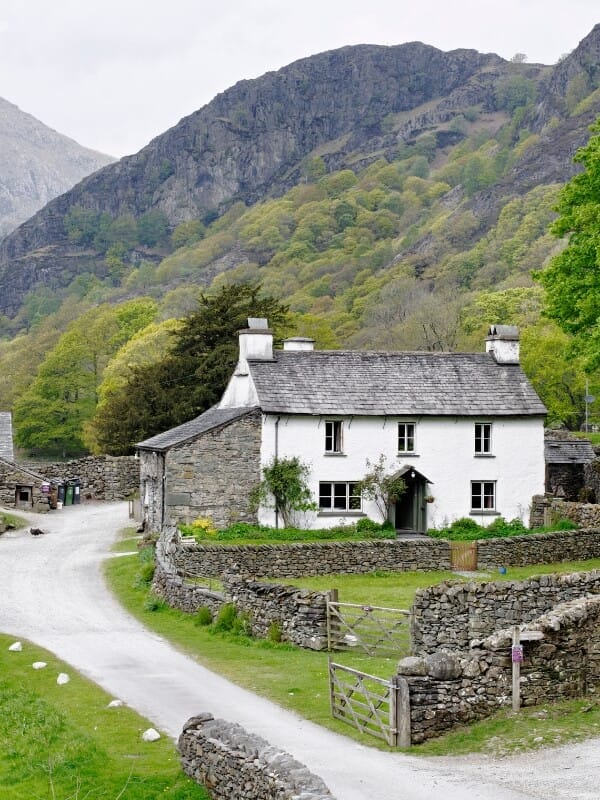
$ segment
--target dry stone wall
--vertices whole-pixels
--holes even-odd
[[[169,558],[173,546],[162,538],[157,545],[156,564],[152,588],[154,593],[165,600],[169,605],[188,613],[195,613],[202,607],[208,607],[214,617],[225,603],[233,602],[239,612],[247,615],[252,635],[258,638],[267,638],[278,633],[281,640],[307,649],[322,650],[327,648],[327,592],[315,592],[292,586],[259,582],[243,577],[236,571],[224,574],[221,579],[223,590],[219,592],[190,582],[177,574]]]
[[[189,614],[194,614],[201,608],[205,607],[209,609],[214,617],[227,601],[225,594],[202,586],[191,584],[180,577],[165,569],[158,559],[152,583],[152,590],[155,595],[165,600],[170,607],[175,608]]]
[[[139,462],[132,456],[115,457],[105,455],[101,456],[91,456],[66,462],[46,463],[31,463],[27,465],[31,469],[48,480],[53,479],[69,480],[78,478],[81,482],[81,490],[82,498],[111,501],[124,499],[139,489]]]
[[[443,650],[425,657],[409,657],[399,662],[398,673],[408,682],[411,708],[411,740],[415,744],[494,713],[498,708],[511,703],[512,662],[511,657],[512,630],[508,627],[482,640],[475,640],[471,649],[466,654]],[[521,705],[530,706],[580,696],[594,689],[600,680],[600,596],[570,600],[556,607],[527,626],[530,630],[541,631],[542,640],[525,642],[520,684]]]
[[[450,570],[450,547],[447,541],[428,539],[380,540],[306,543],[278,545],[233,546],[182,544],[173,555],[177,570],[188,575],[217,576],[236,569],[242,574],[248,576],[267,576],[292,578],[335,573],[354,574],[365,574],[375,570],[398,571]]]
[[[441,648],[463,651],[468,650],[472,640],[490,635],[495,631],[509,626],[529,623],[559,604],[587,595],[600,594],[600,569],[589,572],[575,573],[568,575],[544,575],[521,581],[503,581],[479,583],[471,582],[464,584],[446,582],[417,592],[412,609],[412,639],[413,653],[432,653]]]
[[[478,569],[493,570],[503,566],[524,566],[536,564],[546,564],[564,561],[577,561],[600,557],[600,506],[564,503],[563,506],[575,506],[579,508],[579,517],[586,525],[593,526],[571,531],[559,531],[543,534],[527,534],[523,536],[478,541],[477,546],[478,553],[477,562]],[[586,516],[585,508],[597,510],[593,515]],[[597,513],[597,520],[593,521]]]
[[[252,635],[262,638],[269,638],[277,630],[283,641],[308,649],[323,650],[327,649],[327,605],[328,593],[311,591],[292,586],[264,583],[246,579],[234,574],[224,577],[224,590],[238,610],[249,615]]]
[[[216,719],[209,712],[190,718],[185,725],[178,744],[183,770],[187,775],[206,788],[212,800],[317,800],[334,800],[333,796],[321,779],[287,753],[276,748],[260,737],[249,733],[239,725]]]

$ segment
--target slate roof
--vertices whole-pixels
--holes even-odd
[[[173,447],[184,443],[203,433],[231,422],[248,414],[255,409],[249,408],[236,408],[220,409],[214,406],[196,418],[165,432],[160,433],[137,444],[138,449],[165,451]]]
[[[386,353],[363,351],[275,351],[273,360],[249,360],[250,372],[257,390],[260,408],[265,412],[282,413],[348,415],[445,415],[490,416],[545,415],[546,409],[518,365],[498,365],[491,354],[424,353]]]
[[[0,457],[12,462],[14,461],[13,439],[12,430],[12,417],[11,412],[0,412]]]
[[[582,464],[589,463],[595,459],[595,452],[589,440],[572,440],[545,438],[545,460],[547,464],[555,464],[578,463]]]

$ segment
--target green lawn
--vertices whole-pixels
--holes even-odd
[[[109,583],[124,606],[148,627],[157,632],[210,669],[302,716],[372,747],[386,748],[378,739],[359,735],[354,729],[330,716],[328,690],[327,654],[230,634],[216,634],[197,624],[194,617],[149,600],[148,584],[144,579],[144,567],[137,556],[125,556],[107,561],[106,572]],[[492,718],[411,749],[414,754],[448,755],[464,752],[483,752],[506,753],[552,743],[575,740],[599,733],[600,712],[595,702],[587,699],[548,707],[546,719],[537,718],[541,709],[524,709],[518,716],[503,710]],[[340,601],[409,609],[417,589],[449,579],[466,580],[449,572],[407,572],[403,573],[375,573],[364,575],[332,575],[294,580],[288,583],[314,589],[339,588]],[[393,676],[398,658],[370,658],[351,651],[334,655],[335,661],[384,678]],[[521,579],[532,575],[557,571],[566,572],[600,567],[600,559],[594,561],[509,569],[507,575],[487,574],[487,579]]]
[[[479,572],[472,577],[449,572],[419,572],[385,573],[376,572],[364,575],[333,575],[310,577],[286,580],[286,583],[313,590],[324,590],[338,588],[340,602],[360,603],[388,607],[408,609],[412,604],[416,590],[440,583],[445,580],[465,581],[472,580],[486,581],[507,580],[522,580],[536,575],[556,573],[567,573],[600,569],[600,558],[585,561],[518,567],[508,567],[505,575],[497,571]]]
[[[156,800],[208,800],[206,792],[182,773],[174,743],[164,735],[158,742],[144,743],[140,736],[151,724],[127,707],[108,708],[111,697],[50,653],[25,641],[21,653],[7,650],[14,638],[0,635],[0,797],[4,800]],[[68,673],[71,680],[66,685],[58,685],[56,679],[60,672]],[[34,670],[31,665],[37,661],[47,662],[46,668]]]

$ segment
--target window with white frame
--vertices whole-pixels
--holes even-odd
[[[473,512],[482,511],[496,511],[496,481],[471,481],[471,509]]]
[[[319,509],[323,511],[360,511],[362,506],[362,500],[358,483],[356,482],[320,482],[319,487]]]
[[[488,455],[492,453],[492,423],[475,423],[475,438],[474,436],[475,452],[476,455]]]
[[[343,452],[343,439],[342,435],[343,429],[343,424],[341,420],[327,420],[325,423],[325,453],[338,454]]]
[[[415,453],[415,436],[416,424],[413,422],[400,422],[398,425],[398,453]]]

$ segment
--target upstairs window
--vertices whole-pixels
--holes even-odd
[[[471,508],[472,512],[491,511],[496,511],[496,481],[471,481]]]
[[[343,429],[341,420],[327,420],[325,423],[325,453],[338,454],[343,452],[343,448],[342,433]]]
[[[415,453],[415,431],[416,425],[412,422],[402,422],[398,424],[398,453]]]
[[[319,508],[323,511],[361,511],[361,496],[357,482],[320,482],[319,487]]]
[[[475,455],[489,455],[492,451],[492,443],[491,439],[492,431],[492,423],[475,423]]]

